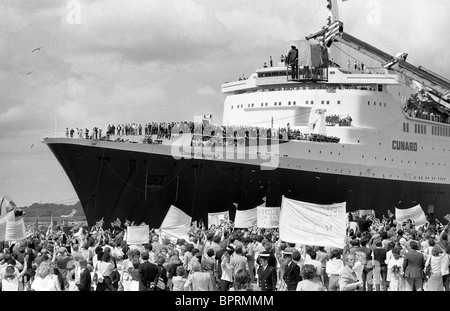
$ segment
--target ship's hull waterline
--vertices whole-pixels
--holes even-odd
[[[246,160],[236,161],[209,160],[200,158],[175,158],[169,153],[136,151],[131,148],[113,148],[112,144],[133,146],[137,144],[107,142],[111,147],[100,147],[84,142],[80,144],[75,140],[47,139],[45,141],[62,166],[71,182],[79,198],[90,226],[103,218],[107,225],[117,218],[133,220],[138,224],[144,222],[152,228],[159,228],[171,205],[178,207],[196,220],[202,219],[207,222],[207,213],[229,210],[232,220],[235,213],[235,203],[242,210],[253,208],[263,203],[263,198],[266,197],[266,206],[280,206],[282,196],[313,203],[328,204],[339,202],[347,202],[347,211],[374,209],[378,218],[397,207],[409,207],[418,202],[426,212],[429,205],[434,205],[434,215],[439,218],[445,217],[450,196],[449,185],[336,174],[283,168],[265,169]],[[149,149],[160,148],[165,146],[148,145]]]

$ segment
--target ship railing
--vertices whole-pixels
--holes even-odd
[[[328,69],[326,68],[317,68],[313,67],[305,66],[298,67],[296,72],[294,73],[293,74],[294,68],[293,70],[292,66],[287,66],[287,80],[290,81],[306,82],[307,81],[328,81]]]

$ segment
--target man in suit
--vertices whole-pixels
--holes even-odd
[[[79,291],[91,291],[91,274],[89,270],[88,268],[87,270],[87,262],[85,259],[81,259],[79,263],[81,272],[80,279],[80,283],[75,284],[77,286]]]
[[[291,46],[291,50],[288,52],[287,59],[287,65],[292,67],[292,74],[291,72],[292,79],[297,79],[298,77],[298,51],[296,47],[297,46]]]
[[[407,252],[404,256],[403,268],[406,281],[406,290],[411,292],[414,288],[418,291],[422,291],[423,283],[423,270],[425,265],[425,261],[423,253],[418,252],[418,246],[417,242],[413,241],[410,243],[411,251]]]
[[[139,276],[139,291],[153,291],[159,274],[159,270],[157,265],[149,262],[149,253],[145,251],[140,255],[143,261],[139,266],[138,270]]]
[[[289,248],[287,250],[283,252],[283,257],[285,260],[286,265],[285,266],[283,278],[287,286],[288,291],[295,291],[297,287],[298,282],[302,280],[301,276],[300,275],[300,266],[292,261],[292,252]]]
[[[358,280],[357,276],[353,268],[355,261],[355,255],[351,253],[347,253],[345,257],[345,265],[340,274],[339,275],[339,287],[340,291],[357,291],[362,290],[363,286],[362,280]]]
[[[277,280],[276,269],[268,265],[268,262],[269,254],[260,254],[260,256],[259,260],[260,266],[257,271],[258,281],[259,286],[262,292],[263,291],[276,291],[276,286]]]

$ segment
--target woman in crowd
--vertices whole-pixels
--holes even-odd
[[[431,256],[428,257],[425,266],[426,270],[429,265],[431,268],[431,273],[428,280],[428,291],[443,291],[443,282],[441,270],[441,263],[444,257],[447,256],[446,250],[444,250],[438,243],[431,249]]]
[[[238,270],[234,277],[234,279],[233,286],[228,290],[231,291],[254,291],[254,287],[252,286],[250,273],[245,269],[242,269]]]
[[[39,264],[37,268],[35,277],[30,289],[34,291],[61,291],[60,283],[57,276],[53,274],[54,269],[53,265],[50,261],[46,260]]]
[[[110,276],[115,267],[113,262],[111,260],[111,256],[109,252],[104,252],[101,261],[97,262],[96,269],[94,269],[94,273],[97,273],[97,286],[96,291],[112,291],[112,287],[111,286],[112,282]]]
[[[225,251],[222,256],[221,263],[221,267],[222,273],[221,277],[220,282],[221,291],[228,291],[233,281],[233,267],[230,263],[230,256],[228,252],[229,251]]]
[[[305,264],[302,269],[301,271],[302,281],[300,281],[297,285],[296,291],[323,291],[324,289],[323,283],[317,273],[316,268],[314,265],[309,264]]]
[[[193,262],[192,266],[192,270],[185,284],[184,283],[184,288],[185,290],[194,291],[213,291],[214,289],[211,278],[209,273],[201,271],[201,264],[198,262]]]
[[[156,291],[165,291],[167,288],[168,279],[167,272],[163,265],[165,262],[165,255],[161,254],[158,254],[156,258],[156,263],[158,267],[159,271],[159,276],[158,278],[159,280],[156,287],[155,288]]]
[[[176,276],[174,276],[172,277],[171,288],[172,291],[184,291],[184,286],[187,280],[186,274],[185,270],[182,265],[178,265],[176,269]]]
[[[341,254],[339,250],[335,249],[331,252],[330,259],[326,264],[326,271],[324,271],[328,274],[329,280],[329,284],[328,291],[339,291],[339,275],[341,272],[344,266],[343,262],[341,258]]]
[[[24,260],[23,269],[21,273],[15,266],[15,259],[11,257],[8,261],[6,267],[3,271],[2,276],[2,291],[19,291],[20,284],[22,281],[22,277],[27,273],[27,268],[28,254]]]
[[[389,260],[387,266],[387,279],[390,283],[389,288],[390,291],[404,291],[404,281],[403,274],[404,276],[403,265],[403,257],[400,256],[400,248],[395,246],[392,250],[392,255]]]

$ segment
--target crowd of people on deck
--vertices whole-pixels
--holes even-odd
[[[141,124],[134,123],[125,125],[119,125],[109,124],[106,131],[102,131],[102,128],[94,127],[91,132],[87,127],[84,131],[78,128],[70,130],[66,127],[66,138],[71,138],[101,140],[128,141],[123,137],[144,136],[143,142],[148,144],[159,143],[164,139],[169,140],[174,139],[181,134],[192,133],[191,146],[204,146],[208,147],[237,146],[255,145],[257,139],[301,140],[312,141],[317,141],[316,136],[306,133],[301,133],[299,129],[291,128],[288,123],[287,127],[268,128],[251,126],[223,126],[209,123],[207,124],[199,122],[188,122],[176,122],[148,123],[142,128]],[[348,117],[343,119],[339,118],[339,126],[351,126],[351,118]],[[337,142],[340,140],[335,137],[329,137],[322,135],[322,142]]]
[[[129,246],[124,238],[125,230],[117,224],[103,231],[103,224],[99,222],[89,230],[81,228],[66,234],[62,227],[50,228],[45,232],[35,232],[23,241],[0,243],[0,282],[2,291],[233,291],[402,291],[406,290],[449,291],[449,263],[450,243],[448,239],[448,227],[431,218],[427,224],[419,227],[409,220],[403,223],[396,223],[394,215],[390,214],[381,221],[371,216],[349,213],[345,248],[339,248],[320,245],[301,245],[280,240],[278,229],[249,228],[245,229],[234,228],[233,222],[222,221],[221,225],[208,228],[191,226],[188,240],[163,238],[159,231],[150,230],[149,243]]]
[[[450,120],[449,113],[443,108],[438,108],[438,104],[427,94],[422,91],[413,95],[407,100],[407,104],[405,105],[404,110],[408,116],[432,121],[441,123],[450,124]]]

